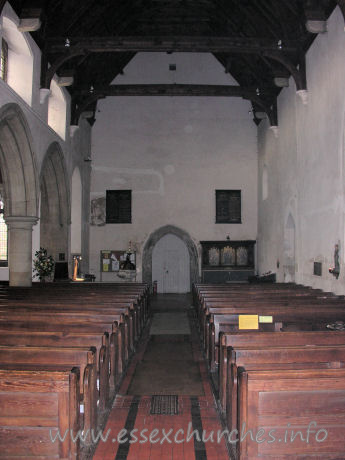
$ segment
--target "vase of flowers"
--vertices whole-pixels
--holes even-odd
[[[47,254],[47,249],[40,247],[40,249],[35,252],[35,258],[33,264],[34,266],[33,271],[36,277],[38,277],[41,282],[45,282],[47,278],[51,280],[54,269],[55,263],[53,257]]]

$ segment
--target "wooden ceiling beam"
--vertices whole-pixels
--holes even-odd
[[[182,84],[138,84],[128,85],[123,84],[119,85],[111,85],[104,87],[95,87],[92,93],[92,96],[98,95],[99,97],[114,96],[196,96],[219,97],[242,97],[247,99],[256,96],[256,88],[244,88],[240,86],[232,85],[204,85]],[[276,95],[268,88],[264,88],[259,90],[262,96],[271,97]],[[84,96],[91,95],[88,88],[83,90],[76,90],[73,94]]]
[[[236,37],[218,37],[208,36],[190,37],[176,36],[172,37],[160,36],[146,37],[148,36],[127,36],[123,37],[70,37],[71,50],[83,49],[92,52],[165,52],[169,51],[176,52],[199,52],[222,53],[245,53],[250,54],[271,51],[279,52],[278,46],[276,41],[271,39]],[[65,43],[65,37],[48,38],[48,52],[55,53],[66,52]],[[297,41],[284,42],[284,53],[295,53],[299,51],[299,45]]]
[[[100,99],[110,96],[196,96],[219,97],[241,97],[252,102],[261,108],[266,113],[270,122],[271,126],[277,126],[277,112],[275,108],[276,95],[269,91],[262,90],[258,96],[255,89],[229,85],[187,85],[169,84],[167,85],[113,85],[103,88],[94,88],[93,92],[87,91],[75,91],[74,97],[82,96],[83,100],[79,104],[74,113],[73,120],[73,124],[78,124],[78,120],[82,112],[86,111],[88,108]],[[265,96],[270,96],[273,101],[271,105],[266,102]]]
[[[277,53],[265,52],[264,57],[270,58],[280,63],[287,69],[294,79],[296,86],[296,91],[303,91],[307,89],[306,74],[305,61],[305,57],[301,52],[299,59],[299,68],[287,57]]]
[[[56,73],[60,68],[64,64],[75,57],[88,55],[87,51],[81,49],[77,49],[67,53],[63,55],[58,59],[48,68],[42,68],[41,75],[41,86],[44,88],[50,88],[51,81]],[[42,57],[46,58],[44,60],[46,66],[48,66],[48,60],[46,57],[46,52]]]

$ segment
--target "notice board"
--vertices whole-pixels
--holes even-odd
[[[126,250],[100,250],[100,272],[117,272],[120,270],[124,269],[123,265],[125,264],[128,254]],[[133,251],[129,256],[129,260],[133,265],[133,267],[129,268],[135,270],[136,266],[136,255]]]

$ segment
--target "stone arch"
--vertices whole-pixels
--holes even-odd
[[[10,103],[0,109],[0,164],[4,185],[5,212],[7,216],[38,216],[38,198],[39,194],[38,179],[35,157],[33,152],[31,134],[23,112],[18,105]]]
[[[143,282],[152,283],[152,255],[153,249],[157,242],[164,236],[170,233],[178,237],[186,244],[190,258],[190,278],[191,284],[197,282],[199,278],[198,273],[198,254],[196,246],[188,233],[181,229],[172,225],[167,225],[158,229],[151,234],[144,245],[142,261],[142,270]]]
[[[4,106],[0,109],[0,166],[3,183],[3,195],[5,207],[5,219],[8,227],[9,235],[8,257],[9,273],[9,281],[11,286],[30,286],[32,279],[32,226],[38,221],[38,199],[39,195],[38,182],[38,177],[35,158],[32,146],[33,144],[30,131],[24,115],[19,106],[11,103]]]
[[[69,241],[70,209],[70,195],[67,177],[64,157],[60,146],[56,141],[49,146],[42,165],[40,178],[41,194],[40,232],[41,246],[47,249],[49,254],[53,256],[55,260],[59,260],[59,254],[64,252],[66,261],[67,260]]]

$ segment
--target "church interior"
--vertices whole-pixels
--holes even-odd
[[[0,0],[0,459],[221,460],[345,459],[345,57],[345,0]]]

